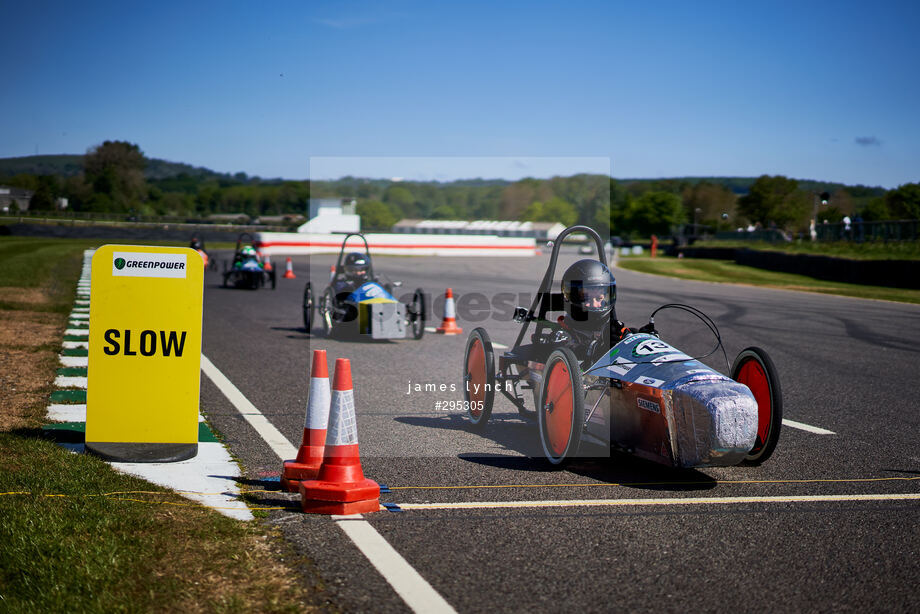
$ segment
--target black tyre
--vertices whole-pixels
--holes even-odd
[[[424,334],[424,323],[426,319],[426,308],[425,297],[421,289],[416,289],[412,301],[408,307],[410,323],[414,339],[418,340],[422,338]]]
[[[561,348],[554,351],[546,361],[543,382],[537,414],[541,442],[545,456],[551,464],[561,466],[567,463],[577,455],[584,426],[584,386],[580,365],[574,353],[569,348]]]
[[[334,328],[333,320],[335,305],[335,300],[333,291],[330,287],[325,290],[322,299],[322,303],[319,312],[321,317],[324,334],[328,337],[332,337]]]
[[[314,296],[312,290],[311,282],[307,282],[304,290],[303,299],[303,318],[304,324],[307,334],[311,332],[315,309]]]
[[[749,347],[740,352],[732,365],[731,378],[747,386],[751,389],[758,406],[758,424],[755,445],[741,464],[755,466],[764,462],[773,454],[779,439],[782,423],[782,392],[777,372],[771,359],[763,349],[756,347]]]
[[[463,380],[462,384],[467,413],[474,429],[482,429],[488,422],[491,415],[494,401],[495,383],[494,356],[492,344],[488,334],[484,328],[478,327],[471,332],[466,343],[463,366]]]

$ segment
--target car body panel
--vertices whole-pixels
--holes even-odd
[[[604,393],[609,400],[600,402],[588,426],[590,434],[602,439],[606,430],[611,445],[628,450],[641,457],[680,467],[727,466],[739,464],[754,446],[757,427],[757,403],[747,387],[710,368],[650,334],[633,334],[627,336],[586,371],[586,377],[609,377],[610,385]]]

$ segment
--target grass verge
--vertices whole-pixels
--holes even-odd
[[[57,355],[85,249],[97,245],[98,241],[4,237],[0,239],[0,327],[0,386],[4,390],[0,417],[0,610],[14,612],[59,611],[94,612],[296,612],[329,608],[320,603],[321,584],[296,574],[289,565],[309,567],[309,562],[293,559],[278,535],[261,523],[236,521],[137,478],[120,474],[95,456],[72,454],[52,441],[41,428],[57,365]]]
[[[762,241],[753,242],[751,241],[713,240],[694,243],[693,247],[748,248],[761,251],[777,251],[786,253],[818,255],[861,260],[920,260],[920,241],[865,241],[860,243],[848,241],[818,242],[804,241],[794,241],[787,243],[774,243]]]
[[[705,259],[662,257],[652,259],[648,257],[630,257],[618,259],[617,266],[624,269],[640,272],[700,281],[729,283],[804,291],[845,296],[911,303],[920,303],[920,290],[905,289],[849,284],[818,280],[805,276],[771,271],[739,265],[732,261]]]

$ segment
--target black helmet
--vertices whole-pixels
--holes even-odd
[[[616,298],[616,283],[613,275],[605,265],[596,260],[584,259],[575,263],[568,268],[562,278],[562,290],[566,304],[566,310],[574,321],[588,326],[595,326],[614,310]]]
[[[362,283],[367,280],[370,265],[368,257],[364,254],[357,252],[348,253],[344,262],[344,268],[346,276],[349,280]]]

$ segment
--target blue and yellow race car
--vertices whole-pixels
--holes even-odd
[[[425,296],[421,289],[416,289],[410,301],[405,304],[393,297],[394,288],[399,287],[401,282],[384,281],[375,276],[366,238],[361,233],[350,233],[345,237],[335,266],[332,271],[329,285],[324,291],[317,309],[325,335],[329,337],[342,335],[361,336],[367,335],[374,339],[397,339],[412,336],[415,340],[423,337],[426,308]],[[306,331],[311,333],[316,306],[311,282],[307,282],[303,296],[303,317]],[[359,237],[364,243],[364,252],[344,253],[349,237]]]

